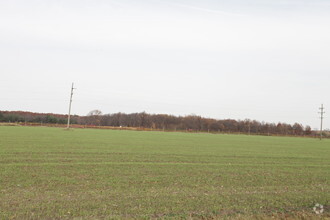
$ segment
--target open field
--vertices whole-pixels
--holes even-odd
[[[186,218],[190,217],[203,218],[213,218],[267,216],[276,216],[317,217],[312,208],[317,202],[324,205],[323,218],[330,217],[330,140],[320,140],[307,138],[269,137],[238,135],[226,135],[133,131],[78,129],[69,131],[58,128],[32,127],[16,127],[0,126],[0,219],[45,219],[82,217],[82,219],[99,218]]]

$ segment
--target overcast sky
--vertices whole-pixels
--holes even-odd
[[[73,114],[86,115],[90,110],[98,109],[105,113],[123,112],[128,113],[145,111],[149,113],[162,113],[178,115],[194,114],[219,119],[255,119],[260,121],[293,123],[297,122],[319,128],[318,109],[322,103],[330,110],[330,0],[161,0],[19,0],[0,0],[0,110],[17,110],[41,112],[67,113],[68,109],[71,82],[76,83],[72,110]],[[330,112],[325,120],[325,127],[330,128]]]

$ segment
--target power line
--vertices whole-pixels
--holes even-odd
[[[69,109],[68,115],[67,128],[68,130],[70,127],[70,121],[71,107],[73,94],[73,90],[77,88],[72,87],[74,86],[74,83],[72,83],[71,92],[70,98]]]
[[[321,115],[320,120],[321,118],[320,134],[320,140],[322,140],[323,126],[323,122],[325,111],[324,113],[324,108],[323,103],[319,109],[320,109],[319,115],[320,114]]]

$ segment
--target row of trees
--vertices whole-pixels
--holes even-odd
[[[233,119],[218,120],[209,118],[205,118],[196,115],[180,116],[176,116],[164,114],[148,114],[144,112],[127,114],[123,113],[105,114],[98,110],[95,110],[90,112],[87,116],[72,116],[72,123],[74,124],[100,126],[127,127],[144,128],[162,130],[181,131],[204,132],[244,133],[261,134],[272,135],[270,134],[283,135],[312,135],[313,132],[310,126],[305,126],[305,127],[298,123],[292,125],[284,123],[267,123],[254,120],[231,120]],[[25,122],[40,123],[65,124],[67,115],[51,114],[45,114],[26,112],[10,112],[0,111],[0,122]]]
[[[54,114],[34,113],[30,112],[16,111],[10,112],[12,111],[0,111],[0,122],[19,122],[40,123],[61,124],[65,124],[67,116],[66,115]],[[74,118],[74,123],[76,123],[76,118]]]
[[[84,117],[79,117],[78,122],[80,124],[104,126],[125,127],[137,127],[161,130],[172,130],[206,132],[228,132],[243,133],[266,134],[295,135],[312,135],[312,130],[310,126],[305,127],[298,123],[292,125],[284,123],[267,123],[254,120],[231,120],[233,119],[218,120],[209,118],[205,118],[196,115],[180,116],[176,116],[164,114],[148,114],[144,112],[140,113],[124,114],[126,113],[104,114],[98,110],[94,110]]]

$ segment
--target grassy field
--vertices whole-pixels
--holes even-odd
[[[306,138],[267,137],[257,136],[154,132],[77,129],[69,131],[60,128],[18,127],[0,126],[0,219],[71,219],[146,218],[253,218],[257,216],[271,216],[282,217],[295,216],[301,218],[317,217],[312,208],[317,202],[324,205],[323,219],[330,216],[330,140],[321,140]]]

